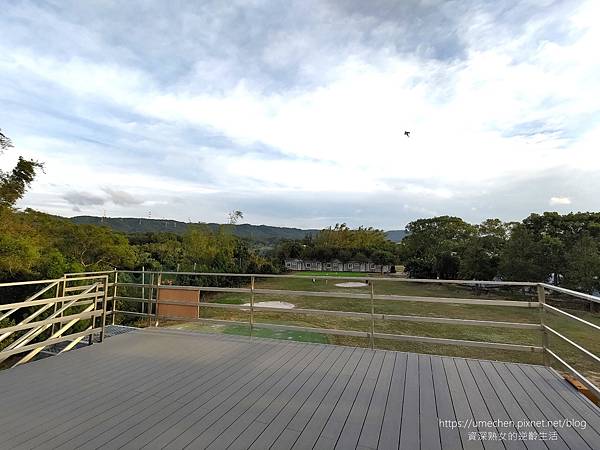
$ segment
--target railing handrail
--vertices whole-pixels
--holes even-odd
[[[600,304],[600,297],[589,294],[583,293],[569,289],[544,283],[540,283],[538,284],[546,289],[566,294],[575,297],[596,303]]]
[[[32,280],[16,282],[6,282],[0,283],[0,288],[5,287],[21,286],[30,285],[42,284],[59,282],[63,280],[64,278],[62,277],[60,278],[52,279],[36,280]]]
[[[160,271],[122,270],[118,269],[117,273],[147,274],[177,275],[196,276],[240,277],[271,278],[292,278],[299,279],[356,280],[381,281],[404,282],[427,283],[450,284],[480,285],[495,286],[511,286],[534,287],[539,284],[535,282],[476,280],[471,280],[425,279],[416,279],[401,277],[377,277],[372,275],[362,276],[313,275],[268,274],[252,273],[234,273],[212,272],[192,272]]]

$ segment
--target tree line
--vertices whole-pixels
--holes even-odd
[[[286,259],[297,259],[326,262],[336,260],[343,262],[372,262],[378,264],[396,264],[399,259],[398,248],[397,244],[386,238],[384,231],[370,227],[360,227],[356,229],[352,229],[345,224],[336,224],[335,227],[330,227],[322,230],[315,235],[309,235],[301,240],[289,240],[281,241],[275,248],[273,255],[274,261],[282,268]]]
[[[548,212],[541,214],[532,214],[520,222],[503,222],[498,219],[488,219],[478,225],[472,225],[457,217],[443,216],[413,221],[407,225],[408,234],[400,244],[399,255],[410,278],[466,279],[491,280],[496,279],[520,281],[548,282],[586,292],[597,292],[600,288],[600,213],[588,212],[571,213],[563,215],[555,212]]]

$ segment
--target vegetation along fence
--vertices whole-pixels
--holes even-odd
[[[523,282],[411,279],[372,276],[356,277],[141,271],[116,271],[69,274],[60,279],[21,283],[0,283],[0,290],[18,285],[46,285],[22,302],[0,304],[0,361],[20,353],[27,353],[14,364],[27,362],[46,347],[68,341],[62,351],[66,351],[85,338],[98,333],[102,341],[107,316],[114,325],[117,316],[130,318],[137,326],[157,326],[162,322],[176,321],[243,326],[251,337],[260,329],[311,333],[363,340],[373,348],[380,341],[403,342],[432,345],[481,348],[486,352],[507,351],[541,355],[545,364],[559,364],[599,398],[600,389],[582,373],[600,373],[588,370],[591,364],[600,364],[596,346],[585,348],[582,341],[599,343],[596,333],[600,332],[600,323],[593,312],[599,308],[600,298],[547,284]],[[174,300],[172,295],[165,295],[180,290],[197,291],[195,302]],[[431,336],[435,330],[444,327],[458,331],[469,339]],[[294,301],[294,308],[261,305],[256,298]],[[25,308],[30,312],[18,322],[7,326],[5,319]],[[18,332],[25,332],[3,348],[1,342]],[[191,307],[195,313],[178,315],[174,312]],[[574,310],[573,302],[584,302],[586,309]],[[531,336],[526,343],[514,343],[521,336]],[[85,328],[78,332],[74,325],[83,323]],[[473,338],[467,329],[479,329]],[[298,316],[309,318],[296,325]],[[453,317],[459,314],[468,315],[469,319]],[[350,282],[353,288],[348,288],[341,282]],[[400,332],[409,328],[416,333]],[[519,291],[510,295],[510,289]]]

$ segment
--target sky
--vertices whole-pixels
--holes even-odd
[[[598,56],[600,1],[406,0],[192,1],[4,0],[0,17],[0,127],[16,146],[0,157],[0,168],[10,169],[19,154],[45,162],[45,168],[19,205],[65,216],[84,215],[167,218],[196,222],[225,222],[229,210],[242,210],[247,223],[316,228],[342,223],[397,229],[418,218],[452,214],[475,224],[490,217],[519,221],[533,212],[600,211],[600,60]]]

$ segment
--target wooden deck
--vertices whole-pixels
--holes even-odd
[[[566,383],[554,372],[544,367],[325,345],[157,330],[121,334],[95,345],[0,372],[0,448],[133,448],[290,449],[441,449],[481,448],[490,449],[600,449],[600,410]],[[554,421],[567,419],[586,422],[586,426],[568,426]],[[473,420],[508,422],[475,426]],[[455,420],[466,421],[458,428],[451,427]],[[528,420],[541,421],[534,424],[522,423]]]

